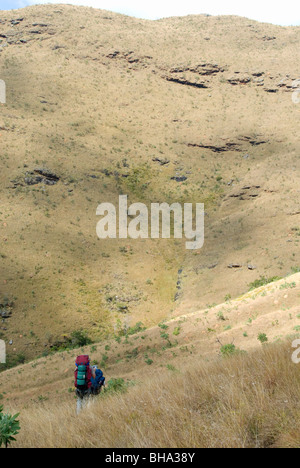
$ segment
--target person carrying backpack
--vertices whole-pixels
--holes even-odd
[[[91,394],[92,382],[92,377],[94,380],[96,376],[95,371],[90,365],[89,356],[85,355],[77,357],[76,361],[75,376],[75,384],[77,399],[77,414],[81,413],[80,412],[86,404]]]
[[[95,365],[92,369],[93,369],[95,373],[95,377],[92,377],[91,380],[92,385],[91,386],[91,394],[94,395],[99,395],[101,391],[102,387],[105,387],[105,378],[101,369],[97,369],[99,368]]]

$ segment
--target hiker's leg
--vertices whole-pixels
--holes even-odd
[[[82,404],[83,400],[82,399],[78,397],[77,400],[77,414],[78,416],[82,408]]]
[[[83,400],[83,404],[82,407],[84,408],[88,406],[89,406],[90,398],[91,394],[91,390],[89,389],[86,393]]]

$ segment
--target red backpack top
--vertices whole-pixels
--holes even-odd
[[[82,390],[91,388],[92,382],[91,384],[92,373],[89,360],[89,356],[85,355],[82,355],[77,357],[76,361],[75,380],[75,387]]]

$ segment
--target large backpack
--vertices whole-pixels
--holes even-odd
[[[91,383],[92,381],[92,387],[94,388],[98,388],[104,384],[105,380],[103,373],[100,369],[96,369],[95,374],[95,380],[92,376]]]
[[[92,382],[91,384],[92,373],[89,360],[89,356],[85,355],[81,355],[83,356],[78,356],[76,360],[75,381],[75,386],[78,390],[83,391],[90,389]]]

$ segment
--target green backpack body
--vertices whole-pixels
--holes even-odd
[[[82,387],[86,385],[87,367],[86,365],[80,365],[79,367],[78,365],[77,380],[77,387]]]

